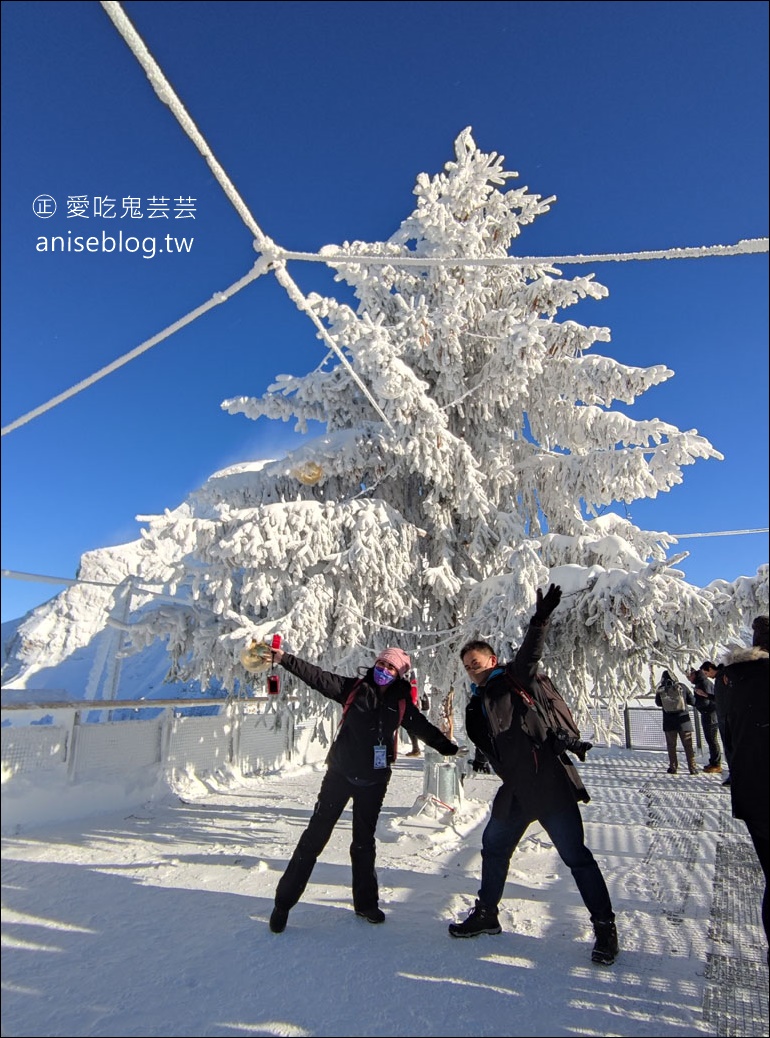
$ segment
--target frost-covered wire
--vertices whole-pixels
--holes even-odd
[[[277,258],[284,260],[294,260],[338,265],[442,267],[474,266],[491,267],[567,264],[586,264],[590,263],[684,259],[763,253],[770,251],[770,239],[765,238],[743,239],[732,245],[717,245],[617,253],[550,256],[489,256],[473,257],[451,256],[377,255],[341,253],[323,250],[317,253],[278,251]]]
[[[83,380],[2,428],[1,435],[4,436],[76,395],[113,372],[136,358],[195,320],[214,307],[225,302],[235,294],[269,270],[269,261],[263,257],[256,261],[249,273],[223,291],[215,293],[210,300],[190,312],[160,332]]]
[[[0,576],[4,579],[14,579],[32,582],[48,583],[56,585],[76,586],[81,585],[88,585],[109,588],[119,588],[123,582],[100,581],[83,578],[71,578],[37,574],[5,569],[1,569]],[[154,591],[147,587],[144,581],[138,582],[134,578],[129,578],[132,582],[133,589],[147,594],[168,599],[170,597],[164,592]]]
[[[722,536],[726,536],[767,533],[770,532],[770,528],[761,528],[727,531],[720,531],[696,533],[674,534],[670,534],[671,537],[679,539],[692,538],[700,538]]]
[[[284,254],[262,230],[222,166],[218,161],[166,77],[123,10],[121,4],[112,0],[102,0],[102,6],[144,70],[158,98],[169,107],[178,122],[208,164],[218,182],[254,238],[254,247],[268,259],[283,258]],[[301,311],[312,319],[325,343],[333,350],[387,427],[392,428],[391,424],[368,388],[351,366],[349,362],[312,310],[299,288],[285,269],[285,264],[279,264],[275,269],[277,279]]]
[[[72,586],[80,584],[88,584],[109,587],[118,587],[118,583],[91,580],[79,578],[72,578],[35,574],[21,571],[2,569],[0,575],[3,579],[12,579]],[[676,539],[722,536],[736,536],[770,532],[770,528],[752,528],[750,529],[682,534],[670,534],[669,536]],[[369,617],[349,605],[348,609],[371,624],[393,632],[415,636],[425,635],[436,636],[452,633],[453,629],[419,632],[390,627]],[[563,597],[568,597],[592,589],[590,584],[568,593]],[[143,586],[140,589],[150,594],[161,594]]]
[[[261,252],[268,254],[273,243],[261,229],[227,174],[214,155],[205,139],[188,113],[178,96],[125,13],[120,3],[102,0],[101,5],[144,70],[158,98],[169,107],[182,128],[202,155],[220,185],[258,244]]]
[[[306,314],[316,327],[323,340],[334,353],[348,372],[350,376],[367,398],[378,415],[388,428],[392,430],[392,425],[366,385],[354,369],[345,355],[309,304],[307,299],[285,269],[285,265],[281,263],[275,265],[275,274],[276,278],[300,311]]]

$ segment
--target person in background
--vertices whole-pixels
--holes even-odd
[[[379,893],[375,865],[375,829],[396,756],[400,725],[445,756],[455,755],[461,749],[428,721],[412,703],[410,684],[406,677],[411,665],[409,655],[395,647],[379,652],[371,666],[358,676],[345,676],[329,672],[279,649],[273,652],[273,661],[343,708],[342,718],[327,758],[328,769],[323,780],[313,814],[276,889],[275,905],[269,920],[270,931],[280,934],[285,929],[289,913],[302,896],[314,867],[348,801],[352,800],[352,840],[350,848],[354,913],[373,924],[383,923],[386,917],[379,907]]]
[[[717,681],[718,667],[714,662],[707,660],[701,664],[700,669],[708,679],[712,681],[715,693],[715,705],[716,717],[721,741],[724,760],[728,770],[726,776],[723,780],[722,786],[731,786],[729,753],[725,741],[725,730],[726,691],[723,684]]]
[[[721,773],[722,767],[719,728],[717,719],[714,686],[712,680],[704,674],[703,670],[692,668],[687,675],[688,679],[693,686],[696,710],[698,711],[704,735],[709,751],[709,761],[707,766],[703,769],[705,773]]]
[[[695,696],[682,683],[675,680],[668,670],[663,670],[656,692],[655,704],[663,709],[663,727],[669,759],[668,774],[678,774],[677,738],[681,740],[685,753],[690,774],[696,774],[699,770],[696,763],[693,742],[693,723],[688,707],[695,705]]]
[[[769,663],[770,659],[769,618],[765,615],[754,618],[753,625],[752,647],[734,650],[725,658],[717,676],[726,693],[725,726],[725,745],[730,759],[732,811],[735,817],[744,820],[764,874],[765,884],[761,908],[762,923],[768,939],[770,923],[770,903],[768,891],[768,869],[770,865],[770,748],[768,740],[770,718]],[[770,966],[770,946],[767,955]]]

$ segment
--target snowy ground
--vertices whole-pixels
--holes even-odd
[[[76,823],[34,829],[3,839],[4,1036],[302,1036],[767,1035],[765,946],[758,919],[758,871],[741,825],[730,818],[729,795],[716,776],[666,776],[663,753],[594,749],[581,771],[594,800],[583,809],[588,838],[606,875],[616,907],[622,952],[614,968],[590,965],[591,927],[573,884],[542,831],[534,826],[513,861],[501,916],[503,935],[462,941],[449,938],[446,925],[471,907],[478,884],[480,835],[496,779],[469,775],[459,818],[448,826],[415,811],[422,791],[422,761],[399,760],[378,827],[378,868],[386,924],[374,927],[353,915],[349,889],[350,816],[346,811],[283,935],[272,935],[267,926],[275,884],[308,818],[322,776],[311,768],[248,781],[238,788],[152,804],[131,814],[106,814]],[[720,873],[726,847],[740,864]]]

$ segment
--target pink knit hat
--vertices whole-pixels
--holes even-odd
[[[399,677],[403,678],[411,668],[411,661],[409,656],[399,648],[388,648],[378,653],[375,664],[382,662],[389,664],[395,668]]]

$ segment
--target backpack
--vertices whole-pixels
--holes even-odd
[[[537,752],[548,743],[553,747],[572,787],[577,801],[590,802],[590,797],[582,782],[576,767],[564,749],[576,750],[573,744],[581,740],[580,732],[569,707],[548,676],[543,672],[536,673],[534,696],[520,685],[507,670],[506,675],[511,692],[511,701],[515,692],[528,707],[521,719],[522,728],[533,744],[533,752],[537,761]],[[586,742],[585,747],[590,748],[591,744]]]
[[[659,688],[658,692],[663,710],[667,713],[672,713],[681,712],[687,709],[685,690],[683,685],[679,682],[671,682],[663,685]]]
[[[536,676],[537,691],[534,697],[528,692],[506,670],[506,675],[511,689],[525,702],[529,709],[524,720],[524,728],[536,744],[545,742],[550,733],[566,732],[570,738],[580,740],[581,734],[570,709],[563,697],[556,688],[549,676],[543,672],[538,672]]]

